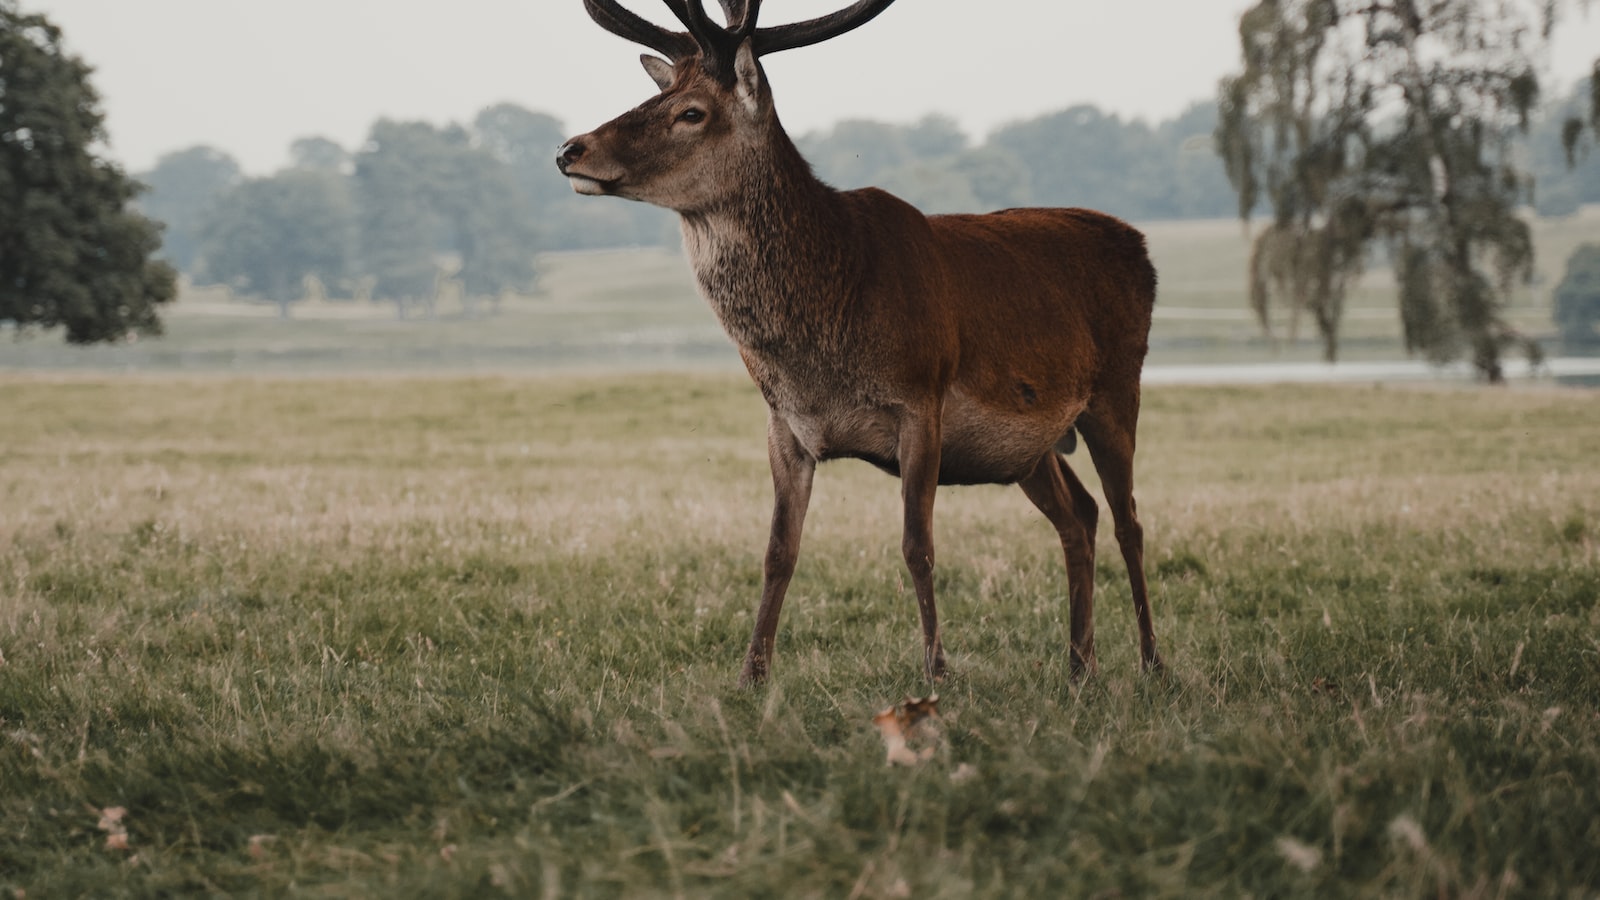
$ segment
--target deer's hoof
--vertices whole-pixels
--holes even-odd
[[[766,682],[768,674],[768,668],[765,660],[753,658],[747,658],[742,668],[738,684],[742,688],[757,688]]]
[[[1069,662],[1069,674],[1071,681],[1078,682],[1098,674],[1098,666],[1097,659],[1092,655],[1082,656],[1075,649],[1071,654]]]

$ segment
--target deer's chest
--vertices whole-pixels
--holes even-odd
[[[819,461],[841,458],[863,459],[892,472],[898,472],[899,420],[890,410],[860,407],[819,410],[777,410],[779,415],[799,442],[813,458]]]
[[[760,353],[744,350],[742,354],[774,417],[783,422],[808,454],[818,461],[840,458],[861,458],[889,471],[897,471],[901,404],[865,389],[870,386],[836,373],[827,366],[782,366]]]

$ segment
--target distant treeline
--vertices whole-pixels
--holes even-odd
[[[204,145],[170,153],[138,178],[150,186],[141,208],[166,225],[164,256],[199,284],[226,283],[239,292],[288,305],[318,285],[332,297],[367,297],[395,302],[401,313],[438,295],[442,278],[469,300],[532,287],[536,252],[641,245],[677,245],[676,217],[640,203],[575,196],[554,166],[552,156],[569,131],[556,118],[511,104],[485,108],[467,125],[379,120],[362,146],[351,150],[316,136],[293,143],[288,167],[270,176],[246,179],[234,158]],[[1019,205],[1086,206],[1138,221],[1227,217],[1237,213],[1237,200],[1213,147],[1217,107],[1208,101],[1154,126],[1084,105],[1002,127],[978,144],[947,117],[931,116],[909,125],[853,120],[796,139],[821,178],[841,189],[876,184],[931,212],[981,211]],[[1561,145],[1561,122],[1589,95],[1582,84],[1535,123],[1526,141],[1529,167],[1537,177],[1536,206],[1543,215],[1563,215],[1600,200],[1600,152],[1568,167]]]

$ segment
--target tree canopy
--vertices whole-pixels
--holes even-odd
[[[509,103],[482,108],[466,125],[379,121],[354,153],[323,137],[298,138],[289,148],[289,170],[327,173],[344,181],[358,226],[347,277],[373,286],[373,296],[394,300],[424,298],[432,291],[443,266],[461,265],[462,290],[470,294],[525,282],[528,272],[513,270],[535,252],[646,245],[675,246],[680,238],[675,215],[642,203],[598,202],[576,196],[552,163],[553,151],[568,132],[558,119]],[[1202,103],[1154,127],[1082,107],[1074,115],[1052,115],[1011,125],[982,143],[975,142],[950,118],[934,115],[908,124],[850,121],[796,139],[823,179],[843,189],[879,184],[929,212],[973,212],[1051,202],[1102,206],[1112,213],[1135,219],[1217,217],[1232,210],[1232,195],[1221,165],[1205,142],[1216,120],[1215,105]],[[228,243],[263,236],[233,227],[252,214],[228,207],[265,198],[258,187],[248,190],[236,160],[219,150],[199,145],[167,154],[143,177],[153,187],[141,206],[168,225],[167,257],[201,284],[217,279],[265,299],[268,292],[240,270],[242,247],[225,248]],[[1076,140],[1084,148],[1082,164],[1057,151]],[[1090,135],[1074,135],[1083,115],[1102,124]],[[257,244],[260,253],[294,256],[296,251]],[[464,200],[471,195],[484,201],[474,210]],[[230,256],[227,265],[210,263],[219,253]]]
[[[294,168],[270,177],[248,180],[234,189],[227,203],[219,205],[209,216],[204,245],[207,272],[211,278],[278,303],[283,316],[288,317],[291,303],[301,296],[308,278],[315,277],[328,286],[341,287],[348,281],[356,237],[355,216],[347,185],[338,174],[313,168]]]
[[[365,266],[377,280],[376,295],[398,299],[425,297],[430,293],[437,269],[432,259],[441,252],[455,255],[464,291],[470,296],[496,296],[504,290],[527,286],[533,280],[534,235],[523,197],[510,168],[486,149],[475,145],[469,132],[459,127],[436,128],[426,123],[381,121],[373,127],[366,145],[356,156],[354,179],[360,210]]]
[[[180,270],[191,270],[198,259],[207,217],[218,198],[237,185],[244,178],[239,165],[229,154],[209,146],[196,146],[163,155],[152,170],[139,176],[149,190],[136,202],[142,212],[165,225],[162,256]]]
[[[161,246],[159,227],[130,206],[140,187],[113,164],[95,155],[105,138],[98,96],[89,82],[90,67],[63,51],[61,31],[40,15],[22,14],[12,0],[0,0],[0,211],[0,322],[20,327],[63,328],[68,342],[83,343],[116,340],[133,333],[154,334],[161,330],[156,308],[175,296],[175,274],[171,267],[150,258]]]
[[[1583,123],[1586,117],[1593,116],[1594,133],[1600,133],[1600,110],[1596,106],[1600,80],[1589,78],[1579,81],[1566,96],[1558,99],[1533,125],[1528,143],[1528,163],[1536,181],[1535,202],[1540,215],[1564,216],[1576,213],[1583,204],[1600,203],[1600,153],[1586,136],[1589,132]]]
[[[1554,294],[1555,318],[1564,340],[1575,344],[1596,342],[1600,337],[1595,330],[1600,324],[1600,243],[1588,243],[1577,248],[1568,260],[1565,275]]]
[[[1252,300],[1264,324],[1273,295],[1287,294],[1292,308],[1313,314],[1330,360],[1335,359],[1345,288],[1375,242],[1387,249],[1399,282],[1399,312],[1407,348],[1442,362],[1468,353],[1484,379],[1501,380],[1503,348],[1522,339],[1500,315],[1513,282],[1532,274],[1530,231],[1516,210],[1531,194],[1531,181],[1518,165],[1515,136],[1527,131],[1540,91],[1529,52],[1553,27],[1551,3],[1442,0],[1423,5],[1406,0],[1261,0],[1239,23],[1244,71],[1223,81],[1217,141],[1244,218],[1263,200],[1274,219],[1257,241],[1252,262]]]
[[[1087,104],[1007,125],[975,145],[951,119],[936,115],[905,125],[859,120],[844,121],[829,130],[802,135],[796,143],[823,180],[842,189],[876,184],[892,191],[927,212],[977,212],[1024,205],[1090,206],[1133,220],[1224,216],[1232,210],[1232,194],[1221,165],[1208,146],[1215,119],[1215,105],[1200,102],[1173,119],[1152,126],[1140,120],[1126,120]]]
[[[290,146],[291,169],[337,175],[347,174],[352,164],[350,154],[336,142],[328,138],[317,136],[298,138]]]

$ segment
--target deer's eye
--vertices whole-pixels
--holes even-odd
[[[706,114],[703,110],[691,107],[684,110],[678,115],[677,120],[683,122],[691,124],[697,124],[705,120]]]

